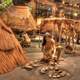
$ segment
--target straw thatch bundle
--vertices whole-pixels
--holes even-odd
[[[59,18],[46,18],[44,19],[43,19],[40,25],[40,28],[41,32],[54,31],[58,29],[56,28],[60,28],[61,22],[66,19],[62,18],[63,19]]]
[[[1,19],[0,20],[0,74],[2,74],[12,70],[17,66],[19,65],[23,65],[29,60],[27,59],[26,58],[21,47],[19,43],[15,37],[13,33],[10,28],[5,25]]]
[[[46,21],[42,22],[40,26],[40,30],[41,32],[52,31],[52,30],[54,26],[53,22],[49,21]]]
[[[49,32],[47,31],[52,32],[53,32],[55,37],[56,37],[56,34],[66,40],[68,41],[72,40],[74,43],[74,38],[75,40],[76,36],[80,34],[80,24],[79,20],[68,19],[64,18],[47,18],[43,20],[40,26],[40,31],[43,32]],[[66,39],[66,38],[67,38],[68,39]]]
[[[30,12],[28,7],[26,6],[12,6],[6,10],[2,15],[3,16],[1,16],[5,23],[13,29],[15,29],[25,31],[29,31],[36,30],[36,23],[31,13]]]
[[[58,28],[60,32],[60,28],[63,28],[63,30],[67,30],[66,29],[70,31],[71,29],[72,28],[73,28],[79,31],[80,30],[79,25],[80,27],[80,22],[78,21],[77,20],[75,24],[75,20],[63,18],[47,18],[43,20],[42,21],[40,25],[40,28],[41,32],[53,31],[57,28]],[[75,26],[75,27],[74,28],[74,26]]]

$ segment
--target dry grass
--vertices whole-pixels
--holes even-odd
[[[23,65],[29,60],[27,59],[26,58],[21,47],[19,43],[15,37],[13,33],[10,28],[5,25],[1,19],[0,20],[0,74],[2,74],[12,70],[19,65]]]

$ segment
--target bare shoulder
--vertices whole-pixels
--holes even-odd
[[[52,41],[50,42],[55,43],[55,40],[53,39],[50,40]]]

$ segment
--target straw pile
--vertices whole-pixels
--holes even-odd
[[[12,70],[19,65],[21,65],[21,66],[25,64],[27,61],[28,63],[28,59],[26,59],[26,58],[21,47],[19,43],[15,37],[13,33],[10,28],[5,25],[1,19],[0,20],[0,74],[2,74],[8,72]]]

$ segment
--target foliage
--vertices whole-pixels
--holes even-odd
[[[12,0],[4,0],[0,5],[0,11],[3,10],[7,7],[12,3]]]

